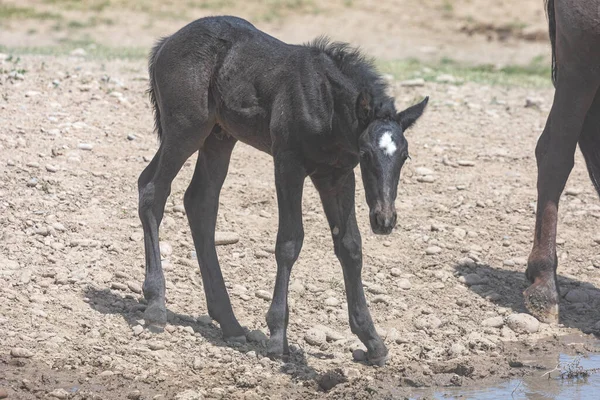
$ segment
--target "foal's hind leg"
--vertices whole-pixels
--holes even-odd
[[[165,124],[168,128],[163,134],[165,136],[159,149],[151,162],[140,176],[138,181],[139,199],[139,216],[143,226],[146,267],[146,272],[143,287],[144,296],[148,303],[144,316],[146,323],[151,330],[162,331],[167,321],[165,301],[165,280],[161,264],[159,244],[159,227],[163,217],[165,204],[170,193],[172,181],[190,155],[200,147],[204,135],[198,133],[198,129],[174,129],[176,125]]]
[[[587,67],[582,67],[580,71],[569,69],[561,70],[552,108],[545,127],[536,147],[536,156],[538,167],[538,196],[534,245],[529,257],[526,275],[532,284],[524,293],[526,307],[537,318],[546,322],[558,322],[558,306],[559,298],[556,274],[557,263],[556,250],[556,230],[559,199],[574,164],[574,155],[586,115],[591,105],[598,87],[598,77],[589,74]]]
[[[213,133],[206,140],[199,154],[193,178],[185,194],[184,202],[188,219],[190,225],[202,276],[209,314],[214,319],[219,322],[226,340],[240,342],[245,342],[245,335],[243,330],[234,315],[219,264],[215,247],[215,229],[219,204],[219,196],[222,186],[227,174],[231,154],[236,142],[233,137],[225,137],[221,140]]]

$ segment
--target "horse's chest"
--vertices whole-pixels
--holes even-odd
[[[310,164],[316,167],[326,167],[338,169],[352,169],[358,164],[359,160],[358,155],[334,144],[330,145],[312,146],[305,150],[306,154],[306,158]]]

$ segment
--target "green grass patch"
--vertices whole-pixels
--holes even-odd
[[[63,18],[61,15],[55,13],[45,12],[41,12],[29,7],[21,7],[15,6],[8,4],[0,4],[0,21],[4,20],[17,19],[28,19],[51,20],[55,20]]]
[[[3,53],[16,56],[23,55],[38,55],[61,56],[68,56],[75,48],[83,48],[86,52],[85,59],[111,60],[115,59],[136,60],[143,60],[147,58],[150,48],[142,47],[111,47],[93,43],[86,40],[75,40],[66,42],[55,46],[33,47],[9,47],[0,45],[0,52]]]
[[[421,78],[429,82],[436,82],[438,76],[445,74],[452,75],[459,82],[472,82],[490,85],[534,87],[552,87],[550,63],[545,61],[542,57],[536,57],[527,65],[510,65],[498,68],[492,65],[465,65],[449,59],[444,59],[437,63],[429,64],[414,59],[393,61],[378,61],[377,65],[380,71],[391,75],[398,80]]]

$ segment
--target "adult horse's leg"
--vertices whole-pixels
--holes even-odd
[[[355,177],[352,170],[339,177],[323,176],[313,176],[312,180],[320,194],[326,216],[328,220],[332,234],[335,253],[342,265],[347,297],[350,328],[355,333],[368,349],[368,361],[373,364],[380,365],[385,364],[387,357],[387,349],[375,329],[366,301],[361,278],[362,262],[361,238],[355,215]]]
[[[270,333],[270,338],[268,344],[268,353],[270,357],[278,357],[288,354],[287,331],[289,312],[287,301],[288,289],[291,270],[301,251],[304,235],[302,220],[302,200],[303,186],[306,175],[305,170],[301,163],[292,152],[281,152],[274,154],[275,172],[275,182],[278,202],[279,224],[275,251],[277,266],[277,272],[273,298],[266,319]]]
[[[589,175],[595,187],[596,191],[600,194],[600,90],[598,90],[591,108],[589,110],[585,120],[581,136],[579,140],[579,147],[585,159]]]
[[[148,303],[144,316],[146,323],[151,330],[160,332],[164,329],[167,319],[165,300],[165,280],[161,263],[159,244],[159,227],[163,217],[165,204],[170,193],[172,181],[180,170],[184,163],[199,146],[197,141],[176,141],[177,135],[173,135],[169,128],[159,149],[153,159],[138,179],[139,201],[139,216],[143,226],[146,266],[146,270],[143,288],[144,296]]]
[[[225,339],[238,342],[245,342],[244,330],[240,325],[234,315],[219,264],[215,246],[215,231],[219,202],[219,195],[228,170],[231,154],[237,140],[229,136],[220,139],[213,132],[205,141],[199,153],[193,178],[184,196],[184,203],[195,246],[202,277],[209,315],[220,324]]]
[[[534,245],[529,257],[526,275],[532,284],[524,293],[526,307],[537,318],[546,322],[558,322],[558,310],[559,296],[556,275],[557,262],[556,249],[556,240],[557,218],[559,199],[574,164],[574,155],[586,115],[594,99],[600,77],[586,66],[578,66],[571,65],[560,69],[553,105],[545,127],[536,147],[536,157],[538,168],[538,196]]]

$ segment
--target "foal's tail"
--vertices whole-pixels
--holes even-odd
[[[557,76],[558,70],[556,62],[556,22],[555,15],[554,0],[545,0],[545,4],[548,18],[549,30],[549,36],[551,44],[552,54],[552,79],[554,86],[556,86]]]
[[[156,93],[156,86],[154,72],[157,55],[160,49],[169,37],[164,37],[157,41],[150,53],[148,62],[149,80],[149,88],[147,89],[152,105],[154,111],[155,125],[155,130],[157,133],[159,140],[162,140],[162,128],[160,118],[160,111],[157,100]]]

